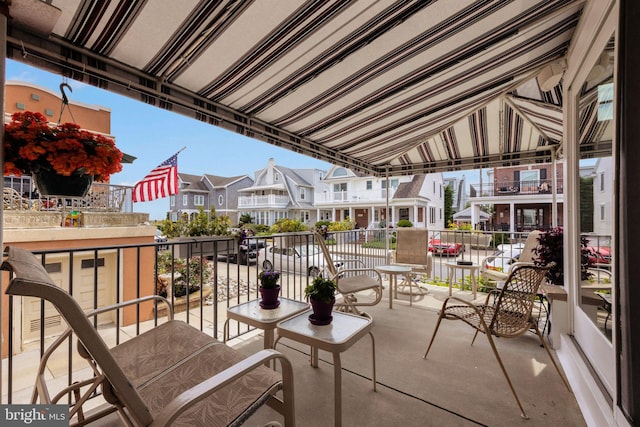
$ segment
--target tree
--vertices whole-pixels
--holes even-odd
[[[448,224],[453,222],[453,197],[454,191],[453,186],[449,185],[444,188],[444,224]]]

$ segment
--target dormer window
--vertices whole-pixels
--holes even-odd
[[[274,176],[274,181],[278,182],[280,179],[280,175],[279,173],[275,173]]]

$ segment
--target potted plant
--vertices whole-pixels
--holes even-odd
[[[333,280],[317,276],[305,289],[305,297],[309,299],[313,309],[313,313],[309,317],[310,323],[317,325],[326,325],[331,323],[332,319],[332,311],[335,301],[336,285]]]
[[[13,113],[11,122],[5,124],[4,151],[4,175],[21,175],[32,174],[41,195],[55,195],[84,197],[93,181],[107,182],[111,174],[122,170],[122,153],[115,145],[113,140],[100,134],[81,129],[77,124],[69,123],[51,125],[42,113],[25,111]]]
[[[258,278],[260,282],[260,286],[259,289],[261,296],[260,306],[264,309],[275,309],[281,304],[278,298],[280,290],[280,286],[278,283],[280,276],[280,272],[271,270],[260,271]]]

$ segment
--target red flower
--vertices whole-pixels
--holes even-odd
[[[51,126],[46,118],[41,113],[27,112],[16,112],[12,116],[12,122],[5,124],[4,153],[4,175],[21,175],[36,172],[42,169],[52,170],[61,175],[69,176],[73,174],[93,175],[96,181],[107,181],[111,174],[121,171],[122,152],[115,146],[115,142],[111,139],[99,134],[80,129],[77,124],[67,123],[55,126]]]

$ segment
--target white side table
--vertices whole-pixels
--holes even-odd
[[[259,306],[260,298],[227,308],[227,318],[224,325],[224,342],[226,342],[228,335],[228,322],[231,320],[236,320],[264,331],[264,349],[274,348],[274,332],[278,322],[300,313],[309,309],[308,303],[281,297],[280,298],[280,306],[274,309],[264,309]]]
[[[448,275],[449,297],[452,293],[452,280],[456,269],[460,269],[464,271],[469,271],[471,276],[473,299],[476,299],[477,288],[476,275],[478,274],[480,265],[476,264],[457,264],[457,262],[444,263],[448,268]],[[462,290],[464,287],[464,276],[461,287]]]
[[[375,345],[374,337],[371,331],[372,327],[372,319],[347,313],[333,311],[333,321],[329,325],[319,326],[311,324],[307,316],[311,314],[310,310],[280,322],[277,327],[278,336],[274,348],[281,338],[286,338],[311,346],[311,366],[318,367],[318,351],[323,350],[333,354],[334,370],[334,399],[335,403],[334,412],[335,426],[342,426],[341,364],[340,353],[345,351],[366,334],[370,335],[372,344],[372,352],[373,372],[372,379],[374,392],[376,388]]]
[[[382,274],[389,274],[389,308],[392,309],[394,295],[394,291],[397,291],[397,285],[398,281],[397,276],[400,275],[411,275],[412,271],[411,267],[398,265],[383,265],[374,267],[375,270]]]

